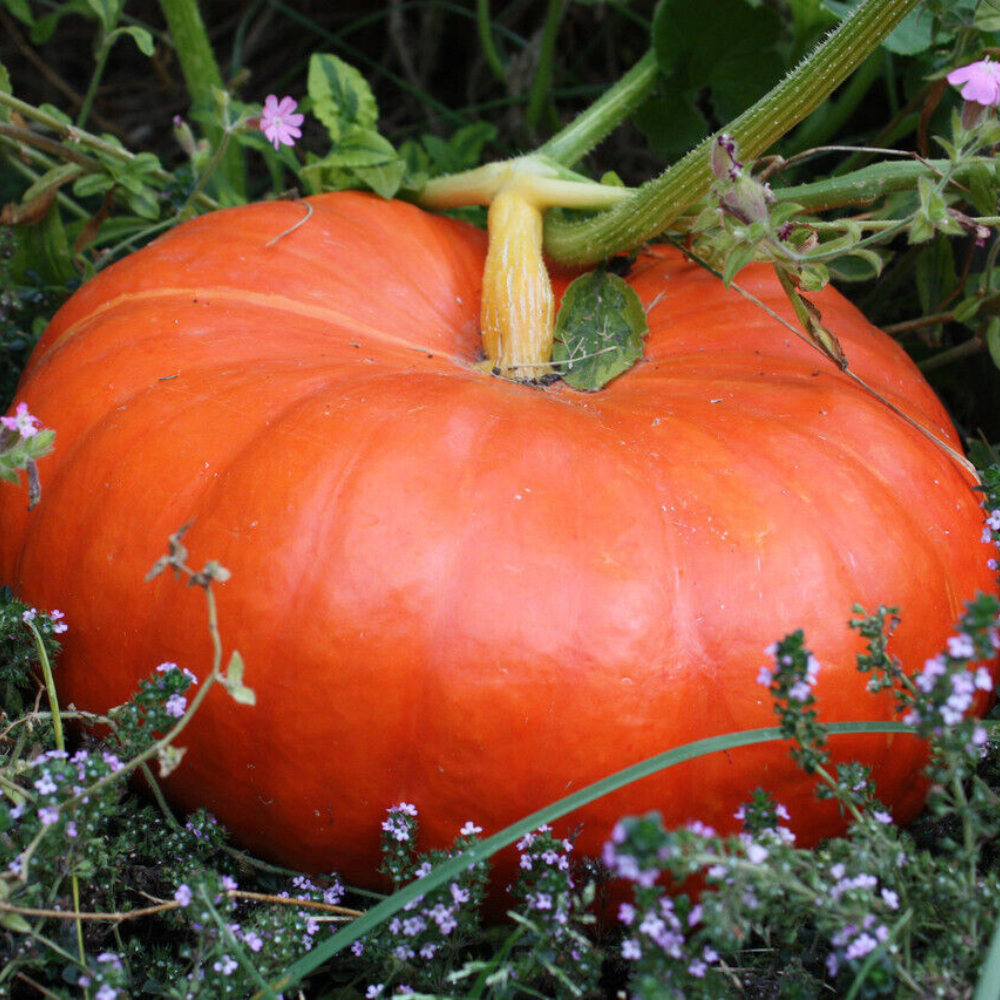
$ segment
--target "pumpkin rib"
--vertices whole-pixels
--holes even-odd
[[[423,353],[430,350],[447,357],[458,367],[468,367],[468,361],[441,349],[412,342],[374,327],[359,327],[357,321],[345,315],[326,308],[299,304],[287,296],[263,295],[236,288],[214,287],[193,287],[189,288],[167,288],[141,293],[127,293],[111,301],[79,323],[66,329],[50,346],[50,350],[56,349],[122,305],[149,302],[168,306],[171,300],[184,300],[193,296],[208,303],[249,305],[264,309],[270,309],[280,314],[317,320],[337,329],[351,329],[353,335],[370,337],[386,347],[398,347],[410,352]]]

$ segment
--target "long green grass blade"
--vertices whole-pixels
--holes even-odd
[[[566,815],[583,806],[630,784],[680,763],[713,753],[728,751],[755,744],[784,739],[778,726],[722,735],[692,742],[654,756],[583,788],[522,819],[471,847],[460,855],[436,867],[424,877],[407,885],[366,912],[364,916],[338,931],[286,970],[285,974],[271,986],[276,991],[286,991],[318,968],[325,962],[398,912],[410,901],[455,878],[471,864],[485,860],[529,833]],[[912,729],[898,722],[846,722],[828,724],[825,728],[830,735],[912,733]]]

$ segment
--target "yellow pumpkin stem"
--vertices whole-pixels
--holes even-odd
[[[519,185],[513,185],[498,192],[491,202],[488,215],[489,246],[484,271],[481,312],[482,339],[489,367],[501,376],[522,381],[537,379],[549,373],[554,331],[554,295],[542,254],[543,212]]]

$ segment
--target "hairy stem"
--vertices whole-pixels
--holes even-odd
[[[811,112],[848,77],[915,6],[920,0],[866,0],[798,67],[785,77],[772,91],[725,128],[746,158],[756,158]],[[710,136],[671,168],[639,189],[631,199],[614,209],[581,223],[557,217],[546,218],[545,251],[554,259],[574,265],[590,265],[616,252],[632,248],[662,232],[686,210],[706,194],[714,180],[709,161],[715,136]]]

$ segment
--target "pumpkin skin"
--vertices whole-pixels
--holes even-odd
[[[816,691],[823,721],[895,718],[890,697],[869,695],[853,661],[862,644],[846,624],[853,605],[899,604],[902,620],[891,648],[914,671],[941,649],[967,599],[994,589],[978,494],[944,451],[856,385],[791,332],[669,248],[641,256],[628,279],[650,311],[645,361],[595,394],[513,384],[477,371],[479,294],[486,237],[474,228],[359,193],[310,198],[314,214],[301,228],[269,244],[302,217],[302,205],[269,202],[193,219],[92,280],[60,310],[33,356],[18,395],[58,435],[56,452],[42,463],[43,501],[27,514],[23,492],[0,488],[0,578],[34,606],[63,609],[70,627],[56,678],[63,702],[99,712],[121,702],[166,659],[204,676],[212,659],[203,595],[166,575],[142,582],[172,532],[189,520],[190,566],[215,558],[233,573],[217,591],[223,644],[242,651],[258,705],[247,708],[214,689],[179,742],[189,751],[166,788],[181,808],[208,807],[252,851],[303,870],[336,870],[359,885],[373,883],[383,810],[403,799],[419,806],[426,844],[447,844],[469,818],[490,832],[610,772],[693,739],[775,724],[768,694],[756,682],[767,645],[799,627],[822,665]],[[595,854],[619,816],[658,808],[671,825],[697,819],[732,831],[734,809],[761,785],[789,808],[801,844],[841,830],[835,805],[818,802],[780,743],[699,759],[643,781],[568,818],[584,825],[577,849]],[[943,441],[960,446],[941,404],[902,351],[832,289],[815,298],[859,375]],[[873,768],[880,796],[903,822],[919,811],[924,746],[912,737],[872,736],[833,739],[836,760],[859,759]],[[748,268],[740,282],[780,314],[791,315],[768,269]]]

